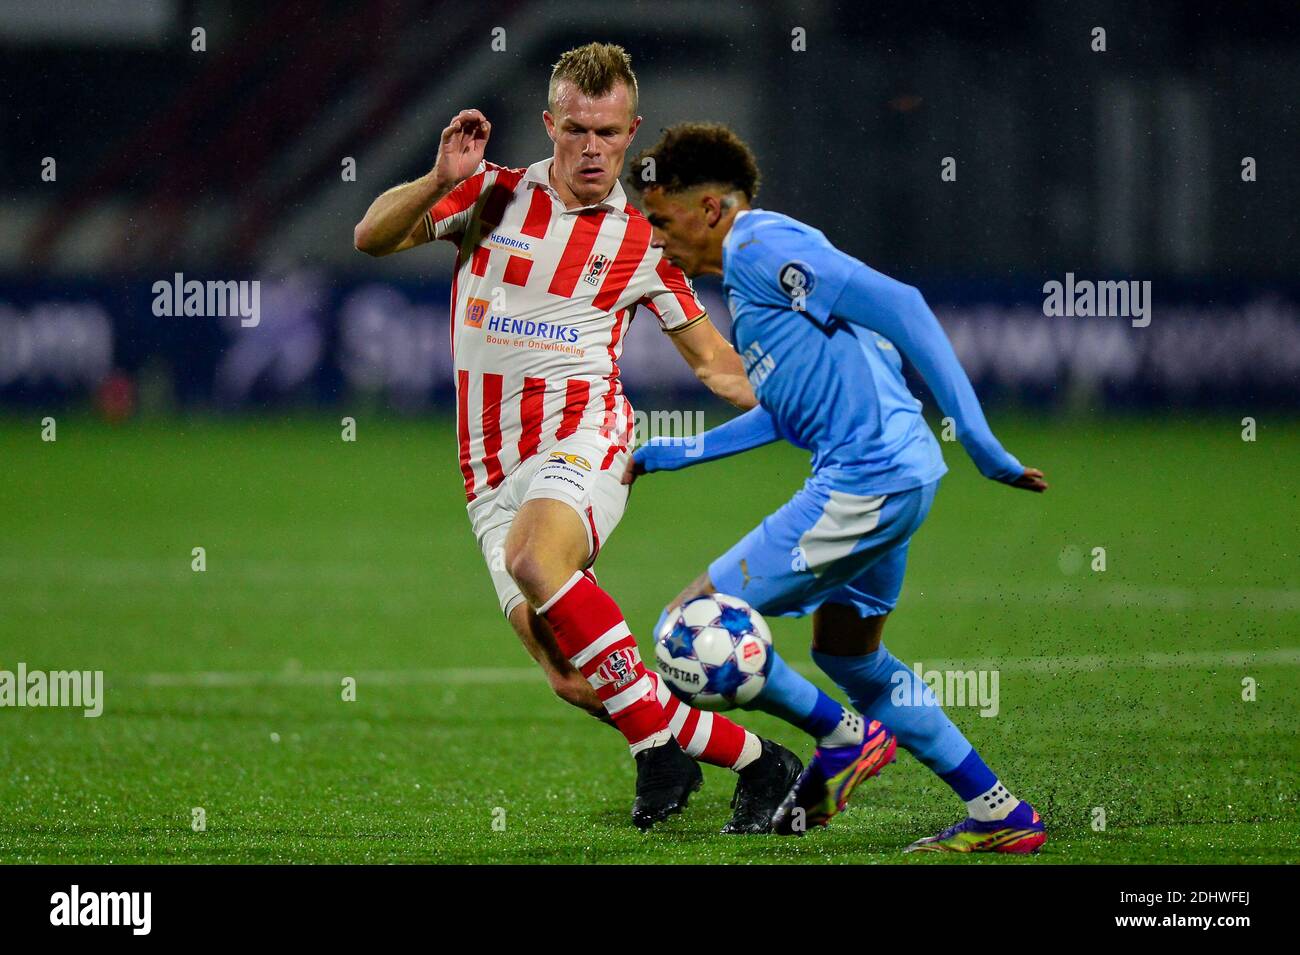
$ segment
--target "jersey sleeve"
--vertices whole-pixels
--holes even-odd
[[[426,212],[423,220],[428,240],[445,239],[455,241],[465,231],[476,212],[479,200],[505,167],[484,161],[480,164],[475,174],[465,179]]]
[[[825,327],[832,319],[833,308],[851,274],[855,260],[838,252],[819,231],[773,225],[749,230],[737,236],[728,254],[728,284],[757,304],[788,308],[804,313],[819,325]]]
[[[649,287],[638,303],[644,305],[655,315],[664,331],[671,333],[680,332],[705,318],[707,314],[692,285],[682,270],[665,259],[655,249],[655,254],[659,256]]]
[[[774,442],[779,438],[775,422],[767,410],[760,405],[694,438],[655,437],[635,451],[633,457],[648,473],[667,470],[677,470],[691,465],[723,458]]]
[[[848,265],[849,278],[833,311],[836,317],[868,329],[890,340],[915,367],[935,397],[942,412],[955,420],[957,438],[985,477],[1008,483],[1014,482],[1025,470],[1017,459],[1006,451],[991,431],[972,386],[945,333],[919,290],[889,277],[842,253]]]

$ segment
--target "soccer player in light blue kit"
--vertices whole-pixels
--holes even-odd
[[[778,715],[812,734],[817,750],[774,817],[774,830],[786,833],[825,823],[844,807],[856,784],[880,771],[900,744],[951,787],[968,808],[967,818],[908,850],[1030,852],[1046,841],[1045,827],[1033,807],[1011,795],[939,706],[928,686],[886,650],[880,635],[900,593],[910,538],[927,515],[945,467],[940,448],[903,379],[901,357],[914,364],[984,477],[1038,493],[1047,488],[1041,471],[1023,467],[994,437],[946,336],[918,290],[881,274],[833,247],[822,233],[785,215],[749,207],[758,185],[758,168],[750,149],[731,130],[713,124],[681,124],[633,161],[631,178],[654,230],[653,244],[690,275],[720,274],[733,320],[733,336],[760,404],[693,442],[693,457],[682,440],[658,439],[638,450],[624,479],[728,456],[781,439],[812,452],[812,475],[792,499],[717,560],[669,606],[715,591],[740,596],[765,615],[813,616],[813,660],[848,696],[861,716],[841,706],[777,657],[767,684],[751,706]]]

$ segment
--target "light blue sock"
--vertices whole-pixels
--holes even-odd
[[[882,646],[869,655],[851,657],[830,655],[813,650],[812,659],[848,696],[864,718],[878,720],[895,733],[900,744],[945,781],[963,800],[972,798],[968,793],[985,782],[984,774],[993,779],[992,774],[976,754],[975,760],[968,759],[974,748],[941,709],[930,688]]]
[[[772,668],[762,689],[749,707],[777,716],[808,732],[816,740],[828,736],[839,726],[845,715],[844,707],[790,667],[772,648],[771,652],[773,657]]]

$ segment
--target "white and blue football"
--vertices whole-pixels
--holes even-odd
[[[748,704],[762,689],[770,672],[773,658],[771,633],[762,616],[741,599],[719,593],[688,600],[666,619],[656,636],[656,663],[659,674],[673,694],[690,705],[704,710],[721,711]]]

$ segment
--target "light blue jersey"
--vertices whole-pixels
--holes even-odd
[[[916,367],[944,413],[954,420],[956,436],[985,476],[1011,484],[1024,469],[995,439],[945,333],[918,291],[835,249],[821,232],[781,214],[755,210],[739,215],[723,245],[724,288],[733,317],[733,337],[760,405],[703,435],[689,458],[681,440],[658,438],[634,452],[645,471],[672,470],[734,454],[781,438],[812,452],[812,475],[794,497],[710,566],[710,580],[724,592],[744,598],[763,613],[800,616],[828,602],[850,605],[864,616],[891,612],[900,593],[909,539],[926,516],[945,466],[940,449],[903,377],[900,353]]]
[[[834,248],[821,232],[779,213],[757,210],[739,215],[723,246],[724,289],[733,319],[733,339],[763,409],[771,415],[778,436],[813,453],[812,468],[830,487],[866,494],[886,494],[919,487],[937,480],[947,471],[939,446],[921,413],[922,403],[907,390],[897,343],[906,342],[908,355],[941,399],[951,389],[959,436],[997,470],[1019,474],[1022,468],[994,440],[944,334],[917,291],[884,276]]]
[[[724,289],[733,320],[733,341],[760,402],[773,418],[779,437],[813,452],[812,469],[832,486],[860,493],[891,493],[931,483],[947,472],[940,449],[921,413],[921,404],[905,386],[900,356],[891,341],[865,327],[849,324],[832,313],[845,281],[844,258],[819,231],[777,213],[757,210],[740,216],[723,246]]]

